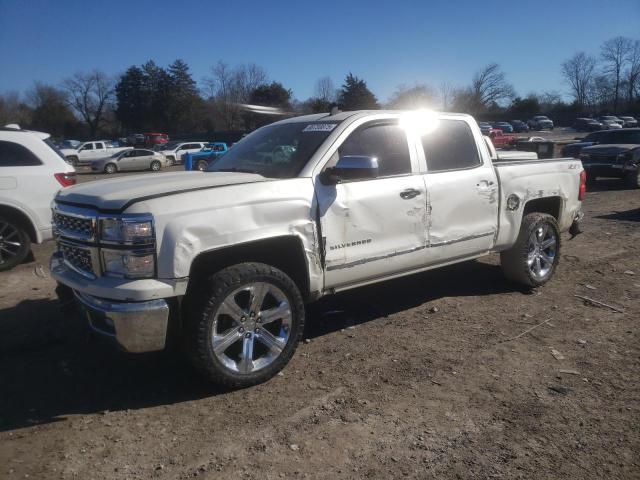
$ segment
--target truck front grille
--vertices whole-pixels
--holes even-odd
[[[95,220],[90,217],[84,217],[64,214],[59,212],[53,212],[53,222],[56,229],[60,235],[83,240],[93,240],[95,229]]]
[[[90,249],[86,247],[82,247],[64,242],[59,242],[59,248],[63,255],[65,262],[74,269],[80,273],[91,278],[95,277],[95,273],[93,263],[92,253]]]

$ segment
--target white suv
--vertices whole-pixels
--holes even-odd
[[[161,152],[166,158],[169,165],[171,165],[184,162],[183,155],[187,153],[194,153],[200,151],[209,142],[170,142],[161,146],[160,154]]]
[[[52,237],[51,202],[60,189],[75,184],[75,169],[64,161],[64,157],[51,141],[46,133],[22,130],[16,124],[0,128],[0,271],[12,268],[22,262],[29,252],[31,242],[40,243]]]

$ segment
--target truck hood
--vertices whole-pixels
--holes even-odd
[[[125,210],[129,205],[143,200],[193,191],[232,185],[267,181],[268,179],[256,174],[228,172],[197,172],[176,172],[153,175],[146,174],[121,177],[77,185],[60,191],[55,200],[62,203],[98,209],[109,212],[119,212]]]
[[[587,154],[608,155],[616,155],[620,154],[625,153],[634,149],[640,147],[640,145],[636,144],[608,144],[604,145],[595,145],[587,147],[582,149],[581,153]]]

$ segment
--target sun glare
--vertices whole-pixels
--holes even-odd
[[[400,126],[406,130],[421,136],[432,132],[439,126],[439,121],[437,113],[431,110],[423,109],[410,111],[403,114],[400,119]]]

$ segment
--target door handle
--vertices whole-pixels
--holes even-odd
[[[477,187],[482,188],[488,188],[488,187],[493,185],[494,183],[493,181],[487,180],[481,180],[477,185]]]
[[[418,190],[411,188],[410,188],[400,192],[400,197],[403,199],[411,199],[421,194],[422,193]]]

